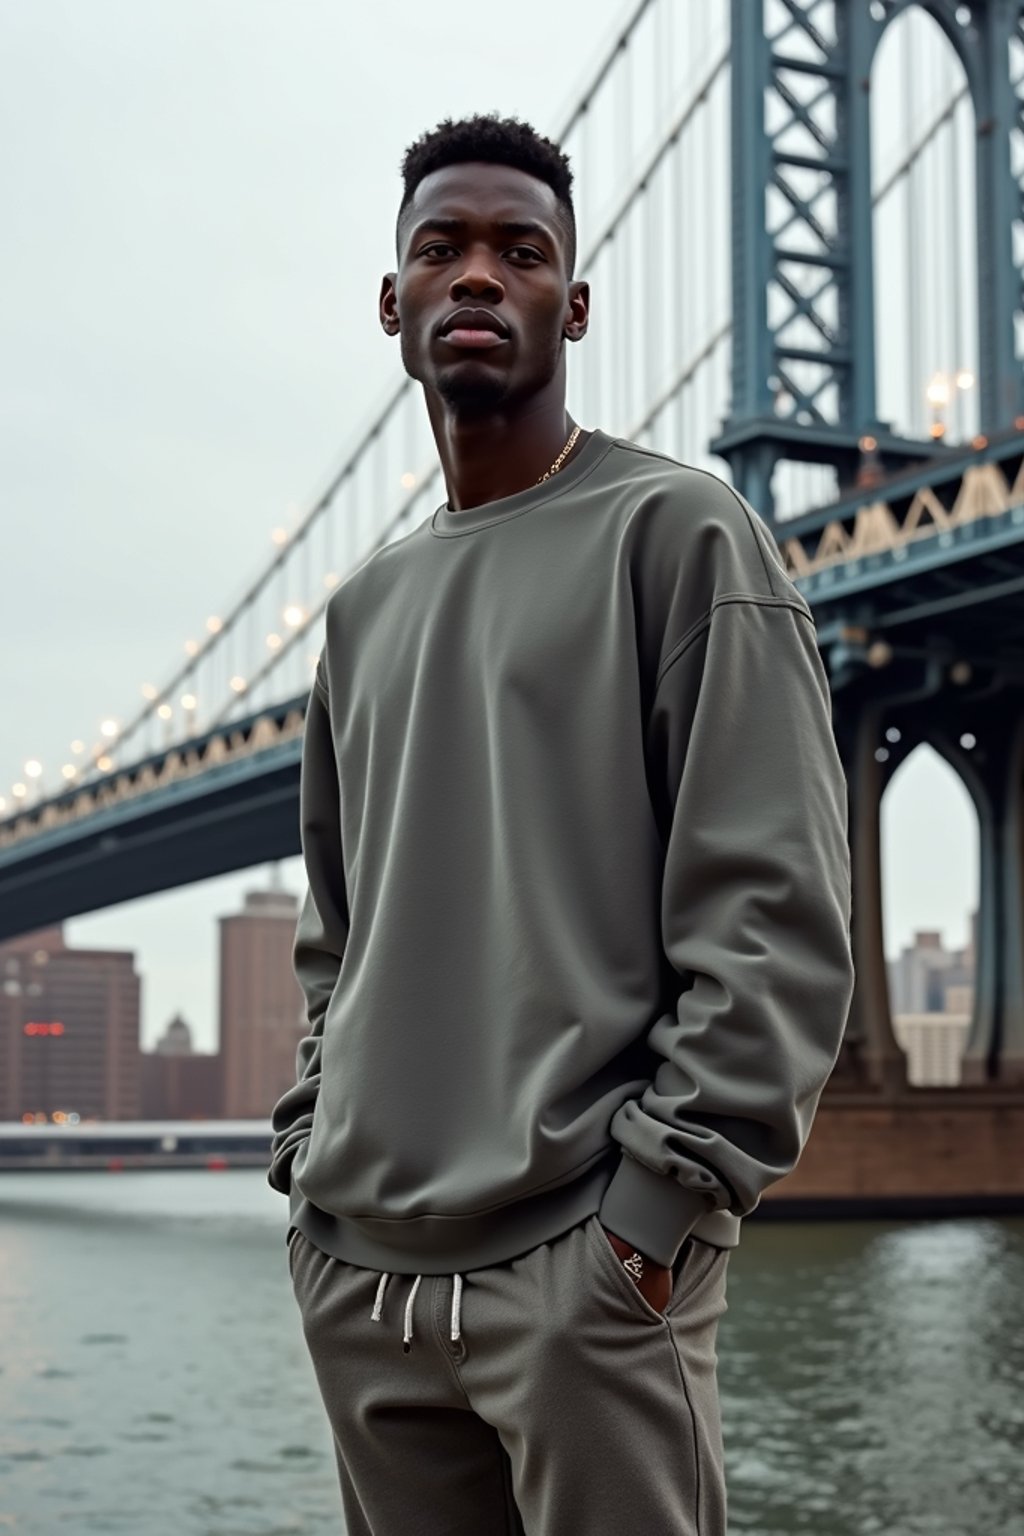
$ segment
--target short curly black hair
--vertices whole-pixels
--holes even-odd
[[[573,177],[568,158],[556,143],[540,134],[530,124],[513,117],[500,118],[496,113],[478,114],[456,121],[445,119],[406,148],[400,167],[404,183],[404,191],[396,222],[396,246],[399,246],[403,216],[420,181],[432,172],[451,165],[473,160],[510,166],[537,177],[551,187],[557,197],[566,241],[566,263],[568,275],[572,276],[576,258],[576,222],[571,190]]]

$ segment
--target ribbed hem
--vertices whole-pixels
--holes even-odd
[[[289,1229],[296,1227],[323,1252],[344,1261],[380,1272],[427,1275],[461,1273],[507,1261],[559,1235],[598,1212],[609,1229],[641,1247],[636,1220],[628,1220],[630,1213],[661,1209],[659,1202],[669,1198],[673,1232],[680,1229],[683,1208],[694,1193],[635,1164],[653,1183],[656,1192],[649,1192],[646,1180],[640,1180],[640,1198],[634,1198],[630,1174],[622,1175],[622,1149],[613,1142],[573,1181],[479,1215],[451,1217],[433,1215],[401,1219],[349,1218],[328,1213],[309,1201],[293,1178],[289,1194]],[[708,1212],[706,1197],[697,1196],[696,1219],[679,1236],[676,1251],[689,1231],[711,1244],[728,1248],[738,1246],[741,1220],[725,1211]],[[292,1165],[300,1180],[305,1143]],[[640,1250],[659,1262],[666,1262],[655,1247]]]

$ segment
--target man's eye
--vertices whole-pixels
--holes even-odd
[[[508,254],[513,255],[518,253],[520,257],[524,257],[530,260],[543,260],[542,254],[533,248],[524,246],[517,246],[510,249]]]
[[[455,248],[447,242],[434,242],[429,245],[421,249],[420,255],[429,255],[437,253],[439,251],[453,251]]]

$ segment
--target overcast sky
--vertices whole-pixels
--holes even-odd
[[[41,759],[53,784],[74,736],[94,741],[100,719],[134,712],[144,678],[163,679],[186,639],[268,560],[271,529],[319,490],[359,426],[399,378],[398,347],[381,334],[375,308],[381,272],[390,269],[401,152],[443,116],[499,109],[554,132],[635,0],[523,0],[501,14],[446,1],[361,5],[335,0],[0,0],[0,203],[5,213],[0,341],[0,469],[3,491],[0,794],[8,794],[29,756]],[[68,942],[135,949],[143,983],[143,1044],[148,1047],[180,1008],[202,1049],[216,1048],[216,917],[237,909],[244,889],[268,882],[266,867],[68,921]],[[964,793],[943,766],[914,759],[885,798],[886,951],[894,955],[918,927],[938,927],[950,948],[964,944],[977,889],[976,832]],[[305,886],[301,859],[282,863],[283,883],[299,895]]]

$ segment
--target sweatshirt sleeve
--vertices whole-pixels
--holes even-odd
[[[292,1163],[310,1133],[320,1084],[322,1043],[325,1016],[339,974],[349,929],[349,915],[342,856],[339,783],[328,706],[327,686],[319,663],[307,705],[300,774],[300,832],[308,885],[297,923],[292,952],[293,969],[304,995],[308,1032],[297,1042],[296,1079],[273,1107],[271,1121],[273,1135],[267,1181],[276,1191],[289,1195]]]
[[[851,885],[846,784],[832,728],[830,693],[811,611],[784,581],[781,597],[732,592],[719,598],[663,662],[650,711],[646,746],[652,794],[666,832],[660,912],[661,936],[670,975],[680,984],[674,1009],[660,1014],[646,1036],[659,1064],[643,1095],[620,1106],[609,1125],[624,1154],[602,1199],[600,1221],[656,1262],[670,1266],[698,1217],[719,1208],[741,1217],[753,1212],[765,1188],[794,1169],[810,1133],[819,1098],[839,1053],[855,979],[850,942]]]

